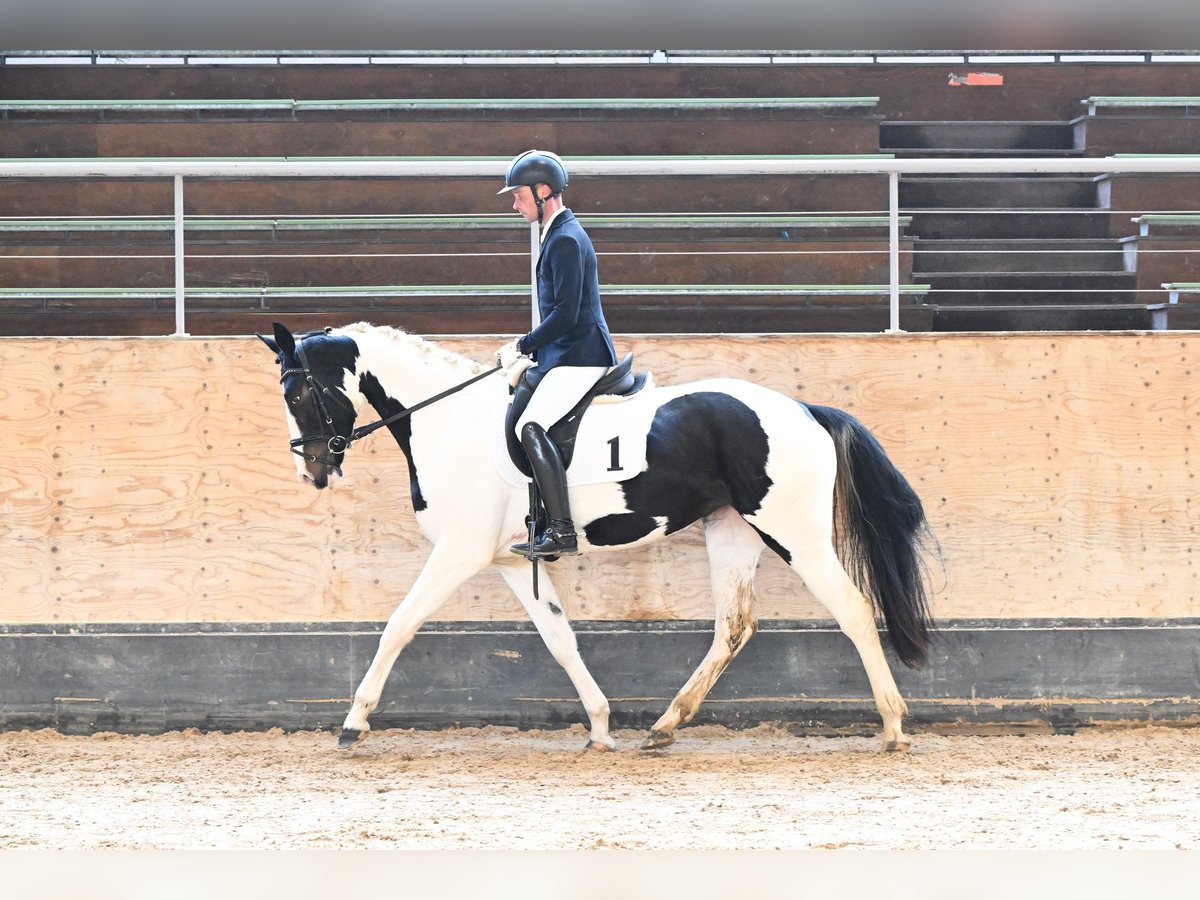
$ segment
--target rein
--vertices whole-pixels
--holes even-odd
[[[303,451],[304,445],[323,440],[332,454],[343,454],[357,441],[381,428],[407,417],[420,410],[452,395],[501,370],[499,365],[399,412],[366,425],[353,429],[348,437],[337,433],[322,397],[324,395],[340,403],[354,413],[353,409],[344,397],[318,381],[312,373],[302,344],[298,343],[296,348],[301,368],[284,368],[280,380],[280,384],[291,374],[303,374],[310,386],[312,396],[323,424],[322,435],[298,437],[290,441],[291,452],[309,461],[332,469],[335,464]]]

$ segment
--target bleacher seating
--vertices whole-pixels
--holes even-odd
[[[1200,96],[1166,96],[1130,95],[1126,96],[1090,96],[1080,101],[1087,106],[1087,112],[1072,119],[1075,145],[1086,149],[1089,156],[1106,156],[1122,153],[1186,153],[1194,151],[1200,141],[1200,117],[1193,114],[1200,105]],[[1118,110],[1120,114],[1103,114],[1105,110]]]
[[[360,155],[510,155],[512,146],[552,145],[563,155],[740,153],[750,146],[760,153],[857,153],[878,151],[878,118],[872,111],[879,97],[769,97],[591,98],[404,98],[70,99],[0,100],[0,110],[6,118],[4,153],[12,158],[74,155],[112,157],[163,156],[290,156]]]
[[[524,146],[545,146],[571,157],[763,153],[869,156],[884,152],[912,156],[1098,156],[1118,152],[1188,152],[1198,145],[1193,91],[1200,65],[1016,64],[1003,90],[947,87],[943,64],[799,65],[664,65],[556,60],[554,65],[474,59],[467,63],[337,64],[5,66],[0,91],[8,158],[187,156],[257,157],[484,156],[502,162]],[[651,176],[575,179],[567,201],[588,226],[602,258],[601,276],[616,292],[607,304],[628,330],[852,330],[885,328],[887,179],[873,175],[807,176]],[[263,304],[291,304],[297,315],[319,317],[320,285],[346,290],[330,312],[371,309],[381,315],[420,314],[435,331],[476,330],[523,320],[524,303],[498,296],[436,300],[376,289],[401,283],[455,291],[477,285],[520,285],[528,276],[528,232],[480,178],[367,179],[195,179],[186,184],[187,281],[199,328],[246,330],[238,316],[265,314]],[[1158,327],[1184,303],[1158,304],[1162,284],[1198,278],[1195,236],[1153,216],[1197,210],[1200,178],[1125,175],[1052,185],[1049,178],[902,178],[903,328]],[[172,196],[168,179],[22,179],[17,190],[0,191],[0,283],[48,293],[0,295],[0,334],[61,324],[66,334],[104,326],[153,334],[170,313]],[[693,285],[692,298],[621,294],[620,286]],[[152,292],[152,297],[58,293],[100,286]],[[820,292],[821,287],[867,287],[853,298]],[[1128,221],[1135,217],[1153,230],[1133,237]]]
[[[1162,214],[1147,214],[1135,217],[1131,220],[1139,227],[1139,236],[1149,236],[1151,226],[1155,228],[1156,233],[1179,233],[1182,229],[1192,234],[1200,234],[1200,213],[1164,213]]]
[[[1161,288],[1167,292],[1170,315],[1171,328],[1190,330],[1200,329],[1200,281],[1189,282],[1184,281],[1162,283]]]
[[[518,329],[528,314],[520,300],[529,290],[513,286],[528,278],[529,227],[511,213],[506,215],[296,216],[185,217],[189,319],[203,330],[216,314],[226,323],[235,311],[314,310],[323,304],[340,316],[404,315],[403,323],[442,333],[478,331],[480,314]],[[710,324],[717,331],[739,316],[750,318],[738,330],[822,330],[843,313],[846,326],[886,328],[887,233],[887,217],[860,215],[744,215],[702,213],[666,215],[581,214],[600,253],[611,324],[626,330],[679,331]],[[152,334],[171,305],[173,217],[0,218],[0,235],[10,234],[8,254],[0,255],[0,273],[28,287],[0,292],[0,330],[50,328],[49,313],[79,334],[98,324],[110,327],[114,315],[95,316],[117,303],[124,309],[127,330]],[[906,297],[921,290],[905,284]],[[912,258],[905,242],[904,263]]]
[[[371,113],[408,112],[451,112],[474,116],[481,111],[515,112],[520,111],[554,112],[609,111],[620,113],[640,111],[673,111],[733,112],[749,110],[753,112],[873,109],[880,99],[876,96],[847,97],[625,97],[603,98],[556,97],[518,98],[355,98],[298,100],[289,98],[269,99],[242,98],[144,99],[0,99],[0,114],[7,118],[38,113],[93,113],[101,116],[126,113],[174,114],[179,113],[207,113],[284,111],[295,117],[306,112]]]
[[[1200,110],[1200,96],[1175,96],[1165,97],[1143,96],[1091,96],[1080,101],[1087,106],[1087,116],[1096,116],[1100,110],[1127,109],[1172,109],[1182,111],[1182,115],[1190,115],[1193,110]]]
[[[271,287],[188,288],[185,292],[188,332],[199,334],[244,333],[286,315],[288,321],[316,327],[368,319],[378,324],[395,324],[423,333],[518,333],[528,329],[530,298],[527,283],[492,285],[330,285],[315,287]],[[615,332],[774,331],[880,331],[888,328],[887,284],[671,284],[601,284],[607,319]],[[169,334],[174,321],[174,291],[170,288],[76,288],[0,289],[0,322],[19,333],[109,334]],[[919,302],[929,289],[925,284],[902,284],[899,291],[908,301],[901,309],[901,325],[911,330],[929,330],[931,311]],[[59,331],[48,332],[39,327],[51,316]]]

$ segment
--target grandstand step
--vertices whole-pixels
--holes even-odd
[[[1074,150],[1072,127],[1066,122],[1010,121],[931,121],[921,122],[891,121],[880,124],[880,147],[895,152],[915,150],[945,152],[950,148],[965,152],[989,151],[987,155],[992,155],[998,151],[1036,151],[1033,155]]]
[[[938,304],[934,309],[932,330],[942,332],[995,331],[1156,330],[1168,328],[1169,314],[1162,304],[1090,305],[1063,306],[1057,305],[1006,306],[1002,305],[965,307]]]
[[[615,308],[605,313],[614,334],[720,332],[842,333],[847,332],[881,332],[890,328],[890,315],[886,299],[860,304],[765,308],[743,305],[710,306],[690,310],[682,317],[670,305],[656,303]],[[516,334],[528,329],[528,306],[511,307],[489,302],[470,307],[446,308],[443,303],[370,308],[348,303],[316,310],[290,309],[286,320],[297,330],[343,325],[369,318],[375,324],[403,327],[421,334]],[[162,335],[174,332],[174,310],[162,307],[156,310],[101,310],[67,308],[51,313],[43,310],[11,309],[0,305],[0,336],[104,335]],[[268,330],[281,314],[276,310],[230,309],[192,309],[186,316],[187,333],[198,335],[245,334]],[[934,308],[914,303],[900,307],[900,326],[907,331],[933,331]]]
[[[1075,122],[1076,144],[1085,148],[1089,157],[1102,157],[1121,153],[1192,154],[1200,142],[1200,118],[1181,118],[1166,112],[1164,115],[1126,116],[1113,117],[1107,116],[1083,117]]]
[[[1092,178],[1087,176],[1049,177],[1014,176],[947,176],[901,176],[899,183],[899,199],[901,210],[906,212],[910,209],[969,208],[1083,208],[1094,206],[1097,201],[1097,187]]]
[[[970,239],[974,238],[1033,239],[1037,238],[1066,239],[1109,238],[1109,213],[1090,209],[969,209],[911,212],[912,223],[908,231],[911,236],[922,239]]]
[[[1100,273],[1096,272],[1050,273],[1039,272],[1029,273],[946,273],[924,272],[921,277],[931,285],[929,302],[952,305],[1029,305],[1128,304],[1139,301],[1136,273]]]
[[[577,215],[646,213],[669,215],[700,213],[828,213],[877,214],[887,209],[887,180],[872,174],[833,176],[809,175],[689,176],[641,176],[573,179],[567,201]],[[186,183],[185,200],[188,214],[200,216],[321,216],[421,214],[485,214],[510,212],[511,202],[495,195],[502,178],[503,163],[498,163],[497,180],[474,178],[350,178],[199,179]],[[56,216],[171,215],[172,191],[170,179],[95,179],[16,178],[0,180],[0,216]]]
[[[913,271],[923,273],[928,271],[955,272],[1123,272],[1125,251],[1118,240],[920,240],[913,244]]]
[[[778,118],[766,114],[739,118],[692,110],[682,113],[598,114],[593,117],[486,117],[412,121],[227,121],[46,123],[6,119],[3,158],[123,157],[268,157],[341,156],[352,147],[356,156],[492,156],[511,158],[512,146],[552,146],[563,156],[726,154],[744,153],[747,147],[764,154],[878,154],[878,121],[870,116],[813,118],[814,113]]]
[[[285,241],[297,244],[324,241],[364,243],[478,242],[528,244],[530,227],[518,216],[508,212],[488,215],[394,216],[253,216],[185,217],[184,226],[189,246],[226,242]],[[813,240],[828,237],[887,236],[888,216],[850,215],[728,215],[699,213],[690,215],[585,215],[580,221],[601,240],[676,241],[716,241],[745,239],[758,241]],[[0,217],[0,237],[6,246],[65,242],[167,244],[173,243],[174,218],[170,216],[52,217]],[[898,222],[905,229],[911,221],[903,215]]]
[[[903,148],[881,147],[882,152],[888,153],[898,158],[987,158],[1017,159],[1034,158],[1082,158],[1086,155],[1084,149],[1023,149],[1001,150],[989,148],[954,147],[932,148]]]
[[[185,270],[188,286],[273,286],[320,284],[455,284],[518,283],[529,279],[528,231],[521,243],[493,243],[349,244],[342,242],[270,243],[189,241],[186,246]],[[723,284],[740,283],[811,284],[887,283],[889,270],[886,240],[796,241],[789,240],[675,241],[613,241],[615,235],[598,230],[593,235],[603,278],[610,284],[666,282]],[[172,284],[174,263],[172,245],[79,244],[0,245],[0,290],[19,287],[40,288],[101,285],[131,288]],[[911,243],[901,242],[901,276],[906,281],[911,268]]]

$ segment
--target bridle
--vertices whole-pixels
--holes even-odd
[[[313,399],[321,423],[322,433],[318,435],[304,435],[289,441],[291,452],[307,461],[321,465],[326,468],[336,468],[336,464],[307,452],[306,445],[317,442],[324,442],[331,454],[344,454],[355,442],[379,429],[409,416],[421,409],[464,389],[501,369],[499,365],[397,413],[369,424],[353,429],[348,436],[338,434],[323,396],[340,404],[356,416],[354,408],[342,394],[321,383],[312,373],[301,341],[295,345],[300,367],[285,367],[281,373],[280,384],[290,375],[303,374],[310,387],[310,395]]]

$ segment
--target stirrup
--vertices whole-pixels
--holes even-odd
[[[553,562],[559,560],[559,555],[556,553],[545,555],[536,551],[531,554],[529,550],[529,546],[528,542],[521,542],[510,547],[510,551],[530,561],[537,561],[547,563]]]
[[[527,558],[551,561],[562,555],[578,555],[577,535],[572,522],[568,520],[550,520],[545,529],[536,539],[532,548],[527,541],[512,546],[512,551]]]

